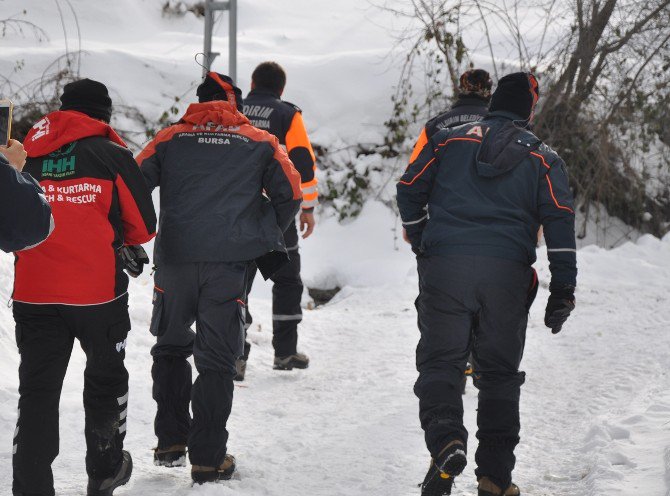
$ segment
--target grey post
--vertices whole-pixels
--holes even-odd
[[[228,0],[222,1],[206,0],[205,5],[205,22],[204,45],[203,78],[210,70],[213,62],[220,52],[212,52],[212,39],[214,23],[214,15],[216,11],[229,11],[229,75],[236,84],[237,60],[237,0]]]

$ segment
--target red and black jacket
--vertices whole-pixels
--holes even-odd
[[[278,260],[287,259],[283,233],[294,220],[301,204],[300,177],[276,137],[251,125],[248,119],[226,100],[192,104],[178,123],[160,131],[151,143],[136,157],[149,188],[160,187],[160,221],[154,256],[155,264],[167,264],[201,262],[231,262],[253,260],[271,253]]]
[[[117,252],[122,245],[136,245],[146,243],[155,236],[156,217],[149,190],[131,153],[110,126],[76,111],[57,111],[46,116],[36,124],[26,137],[24,144],[28,157],[25,168],[40,184],[51,206],[56,228],[49,238],[37,247],[17,253],[14,300],[27,303],[43,304],[92,305],[112,301],[127,292],[128,280]]]
[[[296,169],[300,174],[303,197],[302,210],[312,210],[318,202],[317,180],[315,175],[316,167],[315,156],[305,127],[300,108],[293,104],[282,100],[274,92],[258,89],[253,89],[244,100],[243,113],[250,121],[253,126],[267,131],[277,137],[280,143],[286,150]]]

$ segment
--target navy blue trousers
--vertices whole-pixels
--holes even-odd
[[[428,449],[434,458],[452,440],[459,439],[466,443],[468,434],[463,424],[462,380],[468,357],[472,354],[474,369],[474,382],[479,391],[477,421],[479,442],[475,457],[477,478],[487,476],[504,488],[509,486],[515,462],[514,449],[519,441],[519,406],[520,388],[525,376],[519,369],[524,347],[528,312],[536,283],[534,271],[530,266],[503,259],[473,256],[417,257],[420,291],[416,304],[421,337],[415,354],[419,377],[415,385],[415,392],[420,401],[420,419]]]

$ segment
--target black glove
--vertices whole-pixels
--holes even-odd
[[[124,268],[128,275],[136,279],[143,271],[144,265],[150,262],[149,257],[141,245],[133,245],[131,246],[123,246],[118,249],[119,256],[124,264]]]
[[[574,293],[575,287],[571,285],[558,285],[550,284],[550,295],[547,304],[544,323],[547,327],[551,328],[553,335],[561,331],[562,327],[575,307],[575,302]]]

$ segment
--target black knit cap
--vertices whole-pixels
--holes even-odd
[[[242,93],[240,89],[234,85],[233,80],[229,77],[225,75],[213,72],[209,72],[197,89],[197,94],[200,103],[218,100],[227,101],[236,107],[238,111],[242,112]]]
[[[535,107],[539,98],[539,85],[533,73],[517,72],[505,76],[499,80],[496,90],[493,94],[489,108],[490,112],[499,110],[511,112],[515,114],[524,120],[528,120],[532,119]]]
[[[81,112],[93,118],[109,123],[111,119],[112,111],[112,101],[109,95],[107,87],[102,83],[86,78],[66,84],[63,93],[60,98],[62,104],[59,110],[71,110]]]
[[[491,98],[492,81],[488,72],[482,69],[474,69],[464,72],[461,76],[459,82],[459,96],[475,96],[487,100]]]

